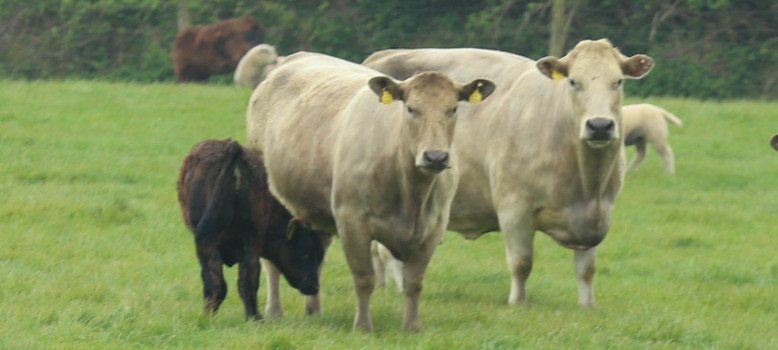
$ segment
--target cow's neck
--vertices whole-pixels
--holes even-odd
[[[618,162],[620,154],[623,150],[623,146],[617,142],[612,145],[598,149],[594,149],[582,142],[577,147],[577,156],[578,174],[584,201],[597,200],[601,199],[608,194],[611,189],[611,184],[614,176],[618,176]]]

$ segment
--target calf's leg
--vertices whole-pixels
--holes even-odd
[[[257,294],[259,286],[260,267],[253,240],[244,240],[244,247],[243,256],[239,264],[238,288],[240,296],[244,305],[245,315],[247,320],[261,320],[262,316],[257,311]]]
[[[635,143],[636,150],[636,154],[635,158],[631,163],[629,167],[629,171],[636,171],[639,167],[641,163],[644,159],[646,154],[646,141],[642,139]]]
[[[201,276],[203,284],[204,304],[204,312],[211,314],[216,313],[219,307],[225,298],[227,291],[226,283],[223,276],[222,265],[222,260],[216,244],[205,242],[197,245],[196,249],[199,262],[201,266]]]
[[[675,170],[674,163],[674,155],[672,150],[670,146],[665,143],[660,144],[655,144],[654,147],[656,151],[660,154],[663,160],[665,173],[670,174],[674,174]]]

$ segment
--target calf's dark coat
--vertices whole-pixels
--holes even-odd
[[[257,294],[260,270],[259,257],[270,260],[281,272],[292,286],[308,296],[318,293],[318,271],[324,256],[321,232],[309,229],[304,223],[292,218],[291,214],[273,197],[268,188],[266,173],[261,159],[234,141],[207,140],[195,145],[185,159],[178,179],[178,195],[185,223],[194,234],[197,255],[200,263],[206,313],[215,313],[226,296],[227,290],[222,271],[222,264],[229,266],[239,263],[238,291],[244,304],[246,317],[250,319],[261,319],[257,311]]]

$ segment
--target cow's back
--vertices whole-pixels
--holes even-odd
[[[378,73],[364,67],[331,57],[303,52],[288,57],[285,63],[271,73],[265,81],[256,88],[250,100],[247,115],[248,146],[263,155],[271,183],[271,188],[277,196],[296,216],[320,226],[330,226],[332,221],[330,206],[330,194],[332,186],[333,155],[340,129],[341,113],[360,89],[368,89],[367,81]]]

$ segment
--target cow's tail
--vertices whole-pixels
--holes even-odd
[[[227,148],[224,153],[222,160],[222,167],[218,173],[213,194],[210,198],[210,202],[206,203],[204,212],[202,217],[195,229],[195,236],[197,244],[208,242],[212,242],[216,240],[219,233],[226,229],[234,217],[236,202],[237,191],[236,186],[236,162],[241,158],[242,152],[242,148],[236,141],[230,140]]]
[[[662,110],[662,113],[665,119],[670,122],[678,126],[678,127],[682,127],[683,125],[682,121],[677,117],[673,114],[665,110]]]

